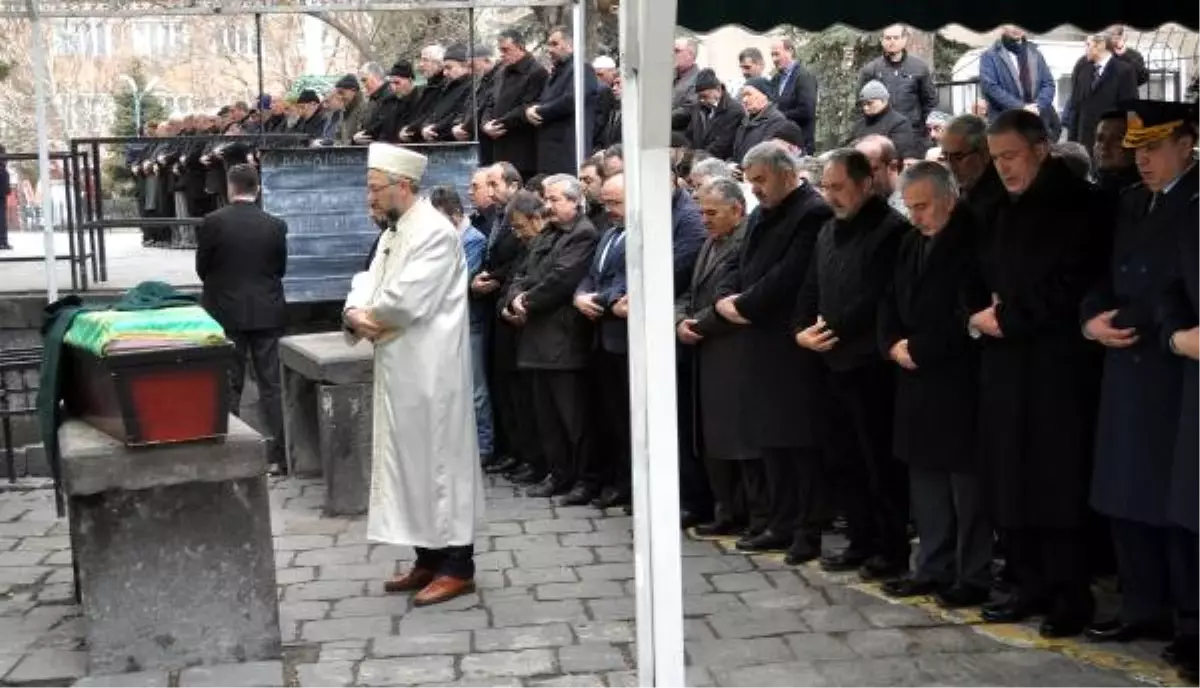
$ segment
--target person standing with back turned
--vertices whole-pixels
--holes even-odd
[[[287,223],[257,208],[256,204],[259,188],[258,173],[252,164],[231,167],[227,175],[229,204],[205,217],[197,232],[196,273],[203,283],[201,303],[223,328],[236,349],[236,358],[231,370],[230,411],[238,415],[246,373],[246,360],[250,358],[259,392],[260,412],[269,438],[269,459],[274,473],[286,473],[278,353],[278,342],[286,322],[286,306],[282,281],[285,274],[287,258]]]

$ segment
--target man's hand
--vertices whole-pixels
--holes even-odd
[[[491,276],[487,271],[478,273],[472,281],[470,287],[473,293],[483,295],[490,294],[499,288],[500,282]]]
[[[482,127],[485,134],[492,138],[498,138],[503,136],[506,132],[504,126],[495,120],[491,120]]]
[[[434,125],[430,125],[423,128],[421,133],[423,138],[427,141],[433,141],[437,140],[438,136],[436,129]]]
[[[520,292],[514,299],[511,305],[511,307],[515,314],[520,317],[523,322],[528,317],[527,309],[527,301],[526,292]]]
[[[894,344],[889,353],[891,359],[906,370],[916,370],[918,366],[914,362],[909,351],[908,339],[898,341]]]
[[[528,121],[536,126],[543,124],[543,120],[539,113],[539,105],[530,105],[525,111],[525,116]]]
[[[612,306],[612,312],[616,317],[624,319],[628,318],[629,312],[629,296],[627,294],[620,297]]]
[[[373,341],[383,334],[384,330],[383,326],[376,321],[366,309],[352,308],[347,311],[344,315],[345,320],[355,334],[361,338],[367,339]]]
[[[453,127],[451,131],[454,138],[459,141],[466,141],[468,138],[468,133],[463,124],[458,124]]]
[[[401,141],[408,142],[413,139],[413,133],[410,127],[405,127],[400,130],[398,137]]]
[[[501,311],[501,317],[506,321],[515,326],[519,326],[525,324],[525,318],[517,314],[510,308],[507,307]]]
[[[1003,338],[1003,333],[999,325],[995,312],[995,304],[972,315],[969,320],[969,325],[980,332],[994,338]]]
[[[574,306],[578,310],[586,317],[592,320],[596,320],[603,315],[603,308],[598,304],[597,300],[599,295],[596,293],[580,294],[574,296]]]
[[[1099,314],[1088,321],[1084,327],[1085,335],[1107,347],[1114,348],[1126,348],[1137,343],[1139,338],[1135,328],[1116,329],[1112,324],[1112,320],[1117,314],[1118,310],[1111,310]]]
[[[698,321],[694,319],[685,319],[678,324],[677,329],[677,335],[680,341],[687,345],[694,345],[700,342],[703,338],[703,336],[695,332],[693,328]]]
[[[1200,360],[1200,331],[1196,326],[1188,330],[1181,330],[1173,333],[1170,340],[1173,348],[1179,355],[1195,360]]]
[[[829,328],[821,316],[818,316],[816,323],[797,333],[795,337],[796,343],[802,347],[819,353],[823,353],[833,349],[839,340],[835,333]]]
[[[719,315],[731,323],[739,325],[747,325],[751,322],[743,317],[736,308],[736,300],[741,294],[735,294],[721,299],[716,304],[716,309]]]
[[[359,131],[353,135],[352,139],[354,143],[362,145],[369,144],[374,140],[364,131]]]

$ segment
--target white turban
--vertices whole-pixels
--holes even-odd
[[[615,69],[617,65],[611,56],[600,56],[594,59],[593,66],[594,69]]]
[[[402,147],[384,143],[373,143],[369,145],[368,156],[368,168],[403,177],[420,183],[427,165],[427,157]]]

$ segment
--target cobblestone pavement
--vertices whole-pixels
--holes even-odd
[[[384,596],[381,582],[412,560],[409,550],[367,543],[364,520],[321,518],[324,486],[317,480],[290,479],[273,482],[272,498],[284,661],[186,669],[181,672],[87,677],[82,622],[73,603],[66,522],[54,520],[52,497],[48,489],[0,493],[0,674],[7,685],[159,686],[338,686],[433,685],[636,686],[631,519],[580,508],[552,508],[547,501],[519,497],[515,488],[501,483],[488,486],[488,528],[478,543],[478,593],[432,608],[410,609],[406,596]],[[1046,648],[1027,627],[982,627],[917,606],[890,604],[851,578],[833,579],[811,567],[787,568],[776,557],[729,554],[724,543],[684,539],[684,601],[689,685],[1129,685],[1170,676],[1164,667],[1130,656],[1108,655],[1076,642]],[[1142,648],[1143,660],[1155,648]]]

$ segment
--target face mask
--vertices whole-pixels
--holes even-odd
[[[1003,46],[1011,50],[1019,47],[1022,41],[1019,39],[1008,36],[1002,36],[1001,41]]]

